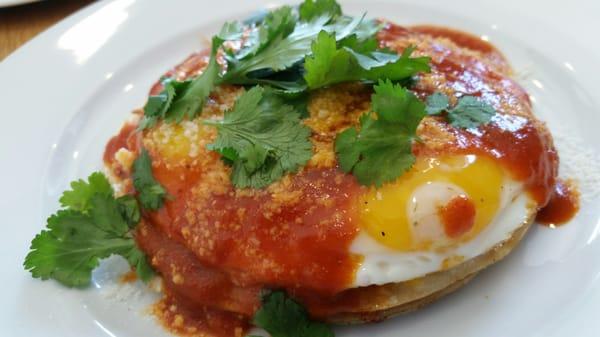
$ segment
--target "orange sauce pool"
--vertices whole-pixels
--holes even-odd
[[[173,168],[158,163],[153,164],[153,174],[173,197],[159,211],[146,214],[136,233],[136,240],[163,278],[167,296],[155,307],[155,312],[167,327],[180,334],[224,337],[239,336],[249,328],[247,321],[260,306],[259,295],[262,288],[282,288],[302,301],[312,315],[322,317],[342,312],[377,291],[362,292],[356,289],[347,289],[359,260],[349,253],[349,247],[358,231],[355,210],[351,209],[352,201],[362,190],[354,178],[335,169],[307,169],[292,178],[290,184],[301,191],[301,199],[292,205],[277,209],[269,193],[247,196],[227,185],[219,193],[201,197],[194,194],[189,188],[207,176],[201,167]],[[448,128],[457,140],[440,151],[445,154],[458,153],[473,153],[494,158],[508,170],[514,178],[524,183],[527,190],[544,207],[538,216],[539,221],[564,222],[577,211],[578,206],[569,187],[556,182],[558,158],[549,135],[540,130],[539,125],[528,118],[499,113],[493,122],[474,131]],[[443,75],[449,87],[460,95],[474,95],[496,103],[499,95],[506,94],[531,108],[527,93],[513,81],[504,78],[476,58],[455,57],[453,49],[438,46],[446,57],[432,64],[432,71]],[[469,34],[443,28],[424,26],[409,28],[388,24],[378,35],[382,46],[411,34],[425,34],[445,37],[464,47],[479,51],[502,66],[506,63],[501,54],[491,45]],[[448,233],[457,235],[471,227],[474,210],[465,200],[457,200],[444,210]],[[107,144],[104,157],[106,163],[111,165],[116,151],[124,147],[136,152],[139,145],[139,133],[131,126],[127,126]],[[168,74],[181,78],[198,72],[207,63],[206,51],[191,56]],[[429,154],[417,144],[412,151],[418,156]],[[487,82],[501,83],[501,92],[493,91]],[[415,89],[422,99],[433,91]],[[153,95],[162,89],[158,82],[151,90]]]

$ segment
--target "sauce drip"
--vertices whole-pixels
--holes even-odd
[[[536,218],[536,221],[541,224],[549,227],[553,227],[564,224],[571,220],[576,214],[579,209],[579,194],[575,188],[570,184],[559,179],[556,184],[550,200],[546,206],[538,211]]]

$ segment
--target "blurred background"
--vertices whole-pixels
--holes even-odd
[[[44,0],[40,1],[24,0],[0,0],[0,62],[17,48],[38,34],[70,14],[87,5],[93,2],[93,0]]]

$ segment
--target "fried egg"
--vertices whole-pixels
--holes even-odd
[[[533,199],[524,191],[522,183],[513,180],[505,170],[491,158],[471,154],[426,158],[419,158],[411,170],[394,182],[378,188],[372,188],[358,199],[360,232],[351,246],[352,253],[362,256],[363,260],[356,272],[355,286],[381,285],[386,283],[407,281],[434,272],[447,269],[486,252],[495,245],[505,240],[526,221],[536,205]]]

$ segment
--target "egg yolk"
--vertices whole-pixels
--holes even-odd
[[[492,221],[499,208],[505,174],[503,169],[490,158],[472,155],[432,158],[418,158],[414,166],[395,181],[378,188],[372,188],[360,197],[360,223],[370,236],[380,243],[395,250],[404,251],[426,250],[445,247],[470,240],[476,236]]]

